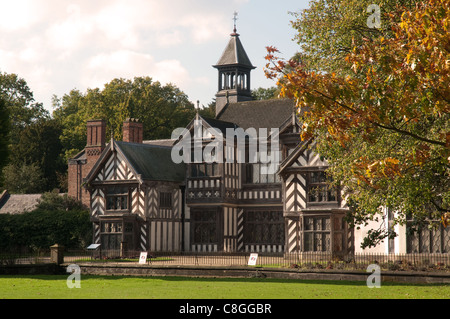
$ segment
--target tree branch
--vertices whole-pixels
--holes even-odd
[[[368,122],[380,128],[381,128],[394,131],[401,134],[409,136],[424,142],[445,147],[446,143],[425,138],[418,135],[405,130],[399,129],[393,126],[392,127],[385,125],[369,120],[368,121]],[[360,114],[361,113],[352,108],[345,104],[340,102],[325,94],[313,88],[312,92],[314,92],[332,101],[356,114]],[[304,89],[308,90],[307,88]]]
[[[374,122],[370,122],[374,125],[381,128],[394,131],[398,133],[406,135],[414,138],[424,142],[445,147],[446,145],[446,143],[425,138],[417,135],[408,131],[402,130],[395,127],[391,127]]]

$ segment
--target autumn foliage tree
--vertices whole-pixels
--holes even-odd
[[[354,38],[351,49],[343,54],[336,63],[352,72],[333,72],[332,66],[324,71],[313,70],[307,60],[292,59],[287,61],[277,56],[279,52],[276,48],[268,47],[266,74],[269,78],[276,78],[281,89],[281,95],[296,100],[303,125],[302,139],[315,138],[318,150],[330,163],[329,172],[345,191],[351,210],[350,221],[356,225],[378,217],[383,206],[399,213],[396,222],[403,223],[408,219],[438,221],[447,227],[450,217],[450,130],[449,126],[450,92],[450,2],[446,0],[429,0],[416,3],[413,7],[398,6],[382,13],[382,22],[390,27],[389,32],[379,32],[377,36]],[[367,245],[374,245],[377,241],[394,234],[387,232],[379,232]]]

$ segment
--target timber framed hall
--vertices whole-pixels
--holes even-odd
[[[325,174],[327,163],[314,150],[314,141],[300,141],[300,125],[293,101],[286,99],[253,101],[251,97],[251,72],[254,68],[242,45],[238,34],[234,31],[221,57],[214,67],[218,70],[218,91],[216,95],[216,116],[213,120],[197,115],[186,129],[193,132],[195,120],[207,129],[213,128],[225,133],[227,128],[278,129],[279,166],[274,174],[261,174],[262,163],[241,163],[235,162],[215,163],[173,163],[171,153],[178,140],[143,140],[143,125],[136,120],[130,118],[123,123],[123,141],[106,140],[105,120],[93,120],[87,122],[87,144],[84,150],[69,161],[69,195],[89,206],[94,227],[93,243],[101,244],[102,251],[197,252],[246,252],[273,253],[328,252],[346,254],[358,251],[358,242],[364,235],[364,229],[358,231],[350,229],[344,220],[347,209],[340,190],[329,188]],[[450,252],[450,228],[439,230],[427,237],[406,236],[405,226],[396,226],[397,238],[386,242],[376,249],[380,252],[392,253],[419,252]],[[223,143],[225,157],[232,151],[231,146]],[[205,146],[215,136],[205,135],[202,142]],[[440,240],[438,244],[433,241],[437,233]],[[392,218],[392,212],[386,212],[386,218]]]

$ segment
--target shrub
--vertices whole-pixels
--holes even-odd
[[[0,249],[4,250],[8,248],[20,248],[47,249],[52,245],[56,243],[60,244],[68,248],[84,248],[89,244],[92,238],[92,224],[89,218],[89,212],[85,210],[77,203],[67,197],[55,194],[45,194],[37,208],[33,211],[14,215],[0,215]]]

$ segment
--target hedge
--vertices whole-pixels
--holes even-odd
[[[39,208],[33,211],[21,214],[9,215],[11,214],[0,215],[0,250],[20,248],[41,249],[47,249],[56,243],[60,244],[68,248],[73,249],[86,247],[92,239],[92,224],[90,220],[88,211],[80,209],[74,210],[53,210]]]

